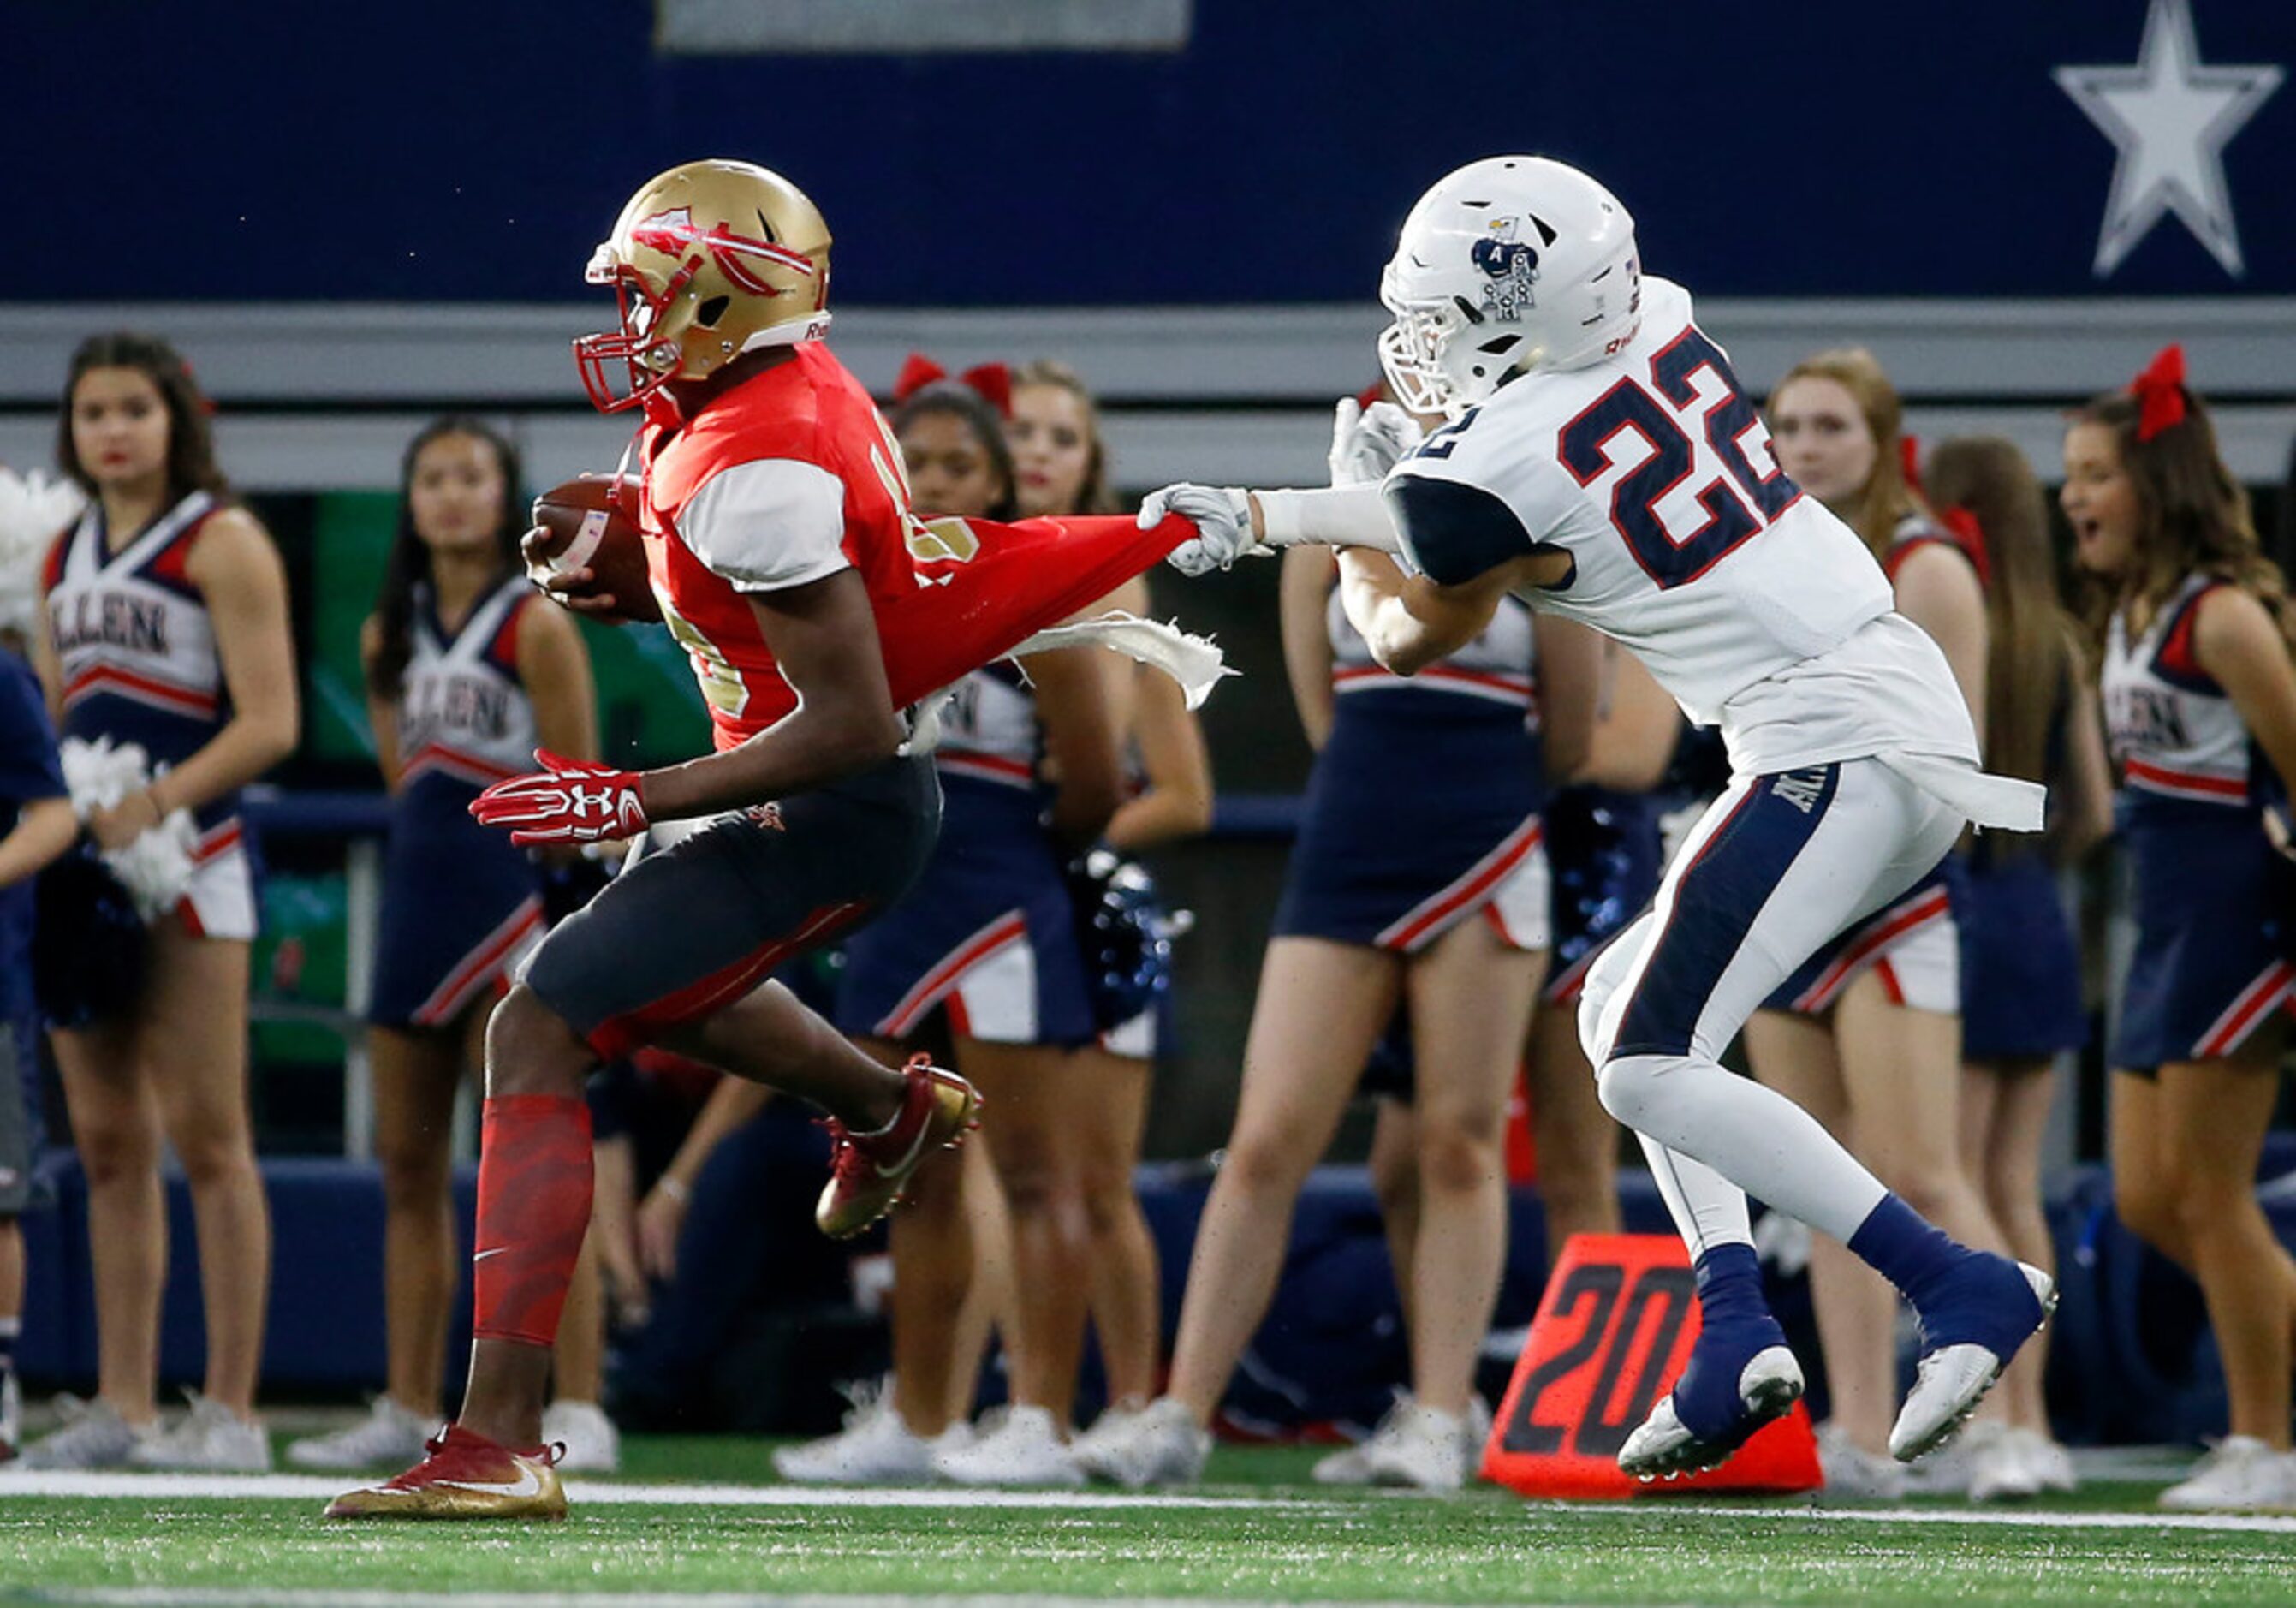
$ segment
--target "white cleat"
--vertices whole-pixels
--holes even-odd
[[[1959,1432],[1998,1378],[2009,1358],[1975,1342],[1943,1346],[1924,1353],[1918,1362],[1916,1378],[1889,1438],[1891,1456],[1908,1463],[1946,1444]],[[2031,1333],[2045,1326],[2058,1300],[2054,1281],[2041,1269],[2021,1263],[2018,1266],[2041,1309],[2041,1319]]]
[[[1063,1440],[1050,1411],[1038,1406],[1014,1405],[994,1432],[936,1453],[931,1462],[935,1474],[953,1483],[978,1487],[1046,1487],[1081,1488],[1086,1477],[1071,1448]]]
[[[1152,1403],[1132,1418],[1120,1433],[1090,1447],[1075,1448],[1078,1462],[1087,1474],[1136,1489],[1153,1486],[1194,1483],[1201,1480],[1210,1449],[1211,1437],[1183,1404],[1167,1396]]]
[[[405,1468],[423,1460],[428,1440],[443,1426],[443,1418],[427,1418],[406,1408],[388,1395],[375,1398],[366,1417],[339,1431],[297,1439],[286,1447],[286,1460],[294,1466],[332,1472],[349,1472],[373,1467]]]
[[[1807,1388],[1803,1374],[1791,1350],[1773,1345],[1758,1351],[1742,1367],[1738,1381],[1742,1416],[1725,1436],[1702,1439],[1681,1422],[1671,1393],[1660,1400],[1643,1424],[1630,1434],[1619,1454],[1618,1464],[1624,1472],[1647,1482],[1661,1478],[1675,1479],[1718,1467],[1761,1427],[1790,1413]]]
[[[269,1440],[259,1420],[243,1419],[224,1405],[196,1391],[185,1391],[192,1407],[184,1419],[171,1429],[140,1440],[128,1454],[127,1464],[139,1468],[193,1472],[268,1473],[273,1465]]]
[[[830,1485],[923,1485],[932,1482],[936,1449],[946,1444],[960,1444],[971,1436],[964,1425],[955,1425],[937,1440],[914,1435],[891,1404],[890,1390],[874,1382],[854,1389],[854,1405],[839,1433],[808,1443],[777,1449],[771,1459],[780,1477],[796,1483]]]
[[[620,1444],[619,1430],[598,1403],[562,1399],[548,1405],[541,1418],[541,1439],[544,1445],[562,1448],[553,1467],[562,1473],[612,1473],[619,1471]]]

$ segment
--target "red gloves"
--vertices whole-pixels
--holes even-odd
[[[639,775],[598,763],[572,760],[538,748],[534,758],[541,772],[496,783],[484,791],[469,807],[471,814],[482,824],[509,829],[512,844],[531,846],[629,838],[647,825]]]

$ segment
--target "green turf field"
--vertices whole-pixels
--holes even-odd
[[[1620,1506],[1535,1505],[1488,1489],[1455,1499],[1320,1489],[1304,1480],[1311,1452],[1223,1449],[1210,1486],[1184,1495],[814,1492],[772,1487],[762,1447],[732,1440],[632,1442],[623,1479],[573,1489],[575,1514],[565,1525],[328,1525],[316,1517],[325,1481],[271,1481],[298,1495],[33,1496],[0,1476],[0,1587],[11,1600],[151,1604],[262,1602],[387,1604],[591,1594],[623,1600],[795,1596],[1099,1598],[1453,1603],[2266,1604],[2296,1602],[2296,1519],[2165,1520],[2150,1508],[2151,1487],[2092,1487],[2071,1501],[2013,1513],[1939,1501],[1886,1511],[1657,1499]]]

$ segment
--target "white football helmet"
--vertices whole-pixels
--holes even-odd
[[[1635,332],[1639,316],[1640,271],[1631,217],[1610,193],[1587,175],[1557,160],[1530,156],[1501,156],[1472,162],[1439,179],[1412,209],[1382,280],[1381,299],[1396,318],[1378,342],[1382,366],[1398,401],[1413,413],[1456,414],[1488,397],[1514,372],[1578,368],[1619,349]]]

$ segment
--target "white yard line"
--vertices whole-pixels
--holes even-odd
[[[1406,1603],[1266,1601],[1219,1598],[1112,1598],[1021,1594],[1006,1596],[782,1595],[715,1593],[622,1594],[584,1591],[561,1598],[586,1608],[1108,1608],[1118,1600],[1127,1608],[1425,1608],[1424,1604]],[[550,1592],[417,1592],[141,1587],[74,1588],[41,1591],[9,1600],[90,1605],[94,1608],[530,1608],[551,1596]]]
[[[2028,1530],[2226,1530],[2248,1535],[2296,1535],[2296,1514],[2053,1514],[2013,1507],[1729,1507],[1712,1502],[1682,1502],[1701,1514],[1761,1514],[1762,1518],[1816,1518],[1828,1523],[1900,1523],[1904,1525],[1975,1525]],[[1676,1507],[1676,1501],[1656,1500],[1648,1504],[1652,1513]]]
[[[1070,1510],[1193,1510],[1248,1506],[1300,1514],[1341,1514],[1359,1505],[1357,1501],[1268,1497],[1241,1491],[1225,1494],[930,1488],[852,1488],[627,1482],[578,1479],[566,1482],[570,1497],[578,1505],[723,1506],[727,1508]],[[1653,1514],[1728,1512],[1829,1523],[1900,1523],[2059,1530],[2185,1530],[2296,1535],[2296,1515],[2038,1511],[2016,1508],[1836,1507],[1784,1503],[1748,1505],[1661,1497],[1631,1504],[1632,1511]],[[0,1504],[11,1497],[62,1497],[127,1499],[294,1499],[323,1502],[346,1489],[349,1477],[0,1470]],[[1521,1511],[1528,1519],[1576,1513],[1617,1514],[1628,1505],[1611,1503],[1526,1503]],[[1388,1500],[1427,1501],[1423,1495],[1398,1491]]]
[[[1328,1507],[1332,1504],[1283,1498],[1253,1498],[1197,1494],[974,1489],[944,1487],[897,1489],[704,1484],[643,1484],[570,1478],[565,1483],[570,1499],[578,1504],[746,1507],[1001,1509],[1195,1509],[1230,1506],[1242,1500],[1283,1509]],[[28,1496],[137,1499],[308,1499],[323,1503],[354,1485],[357,1476],[254,1475],[0,1470],[0,1501]]]

